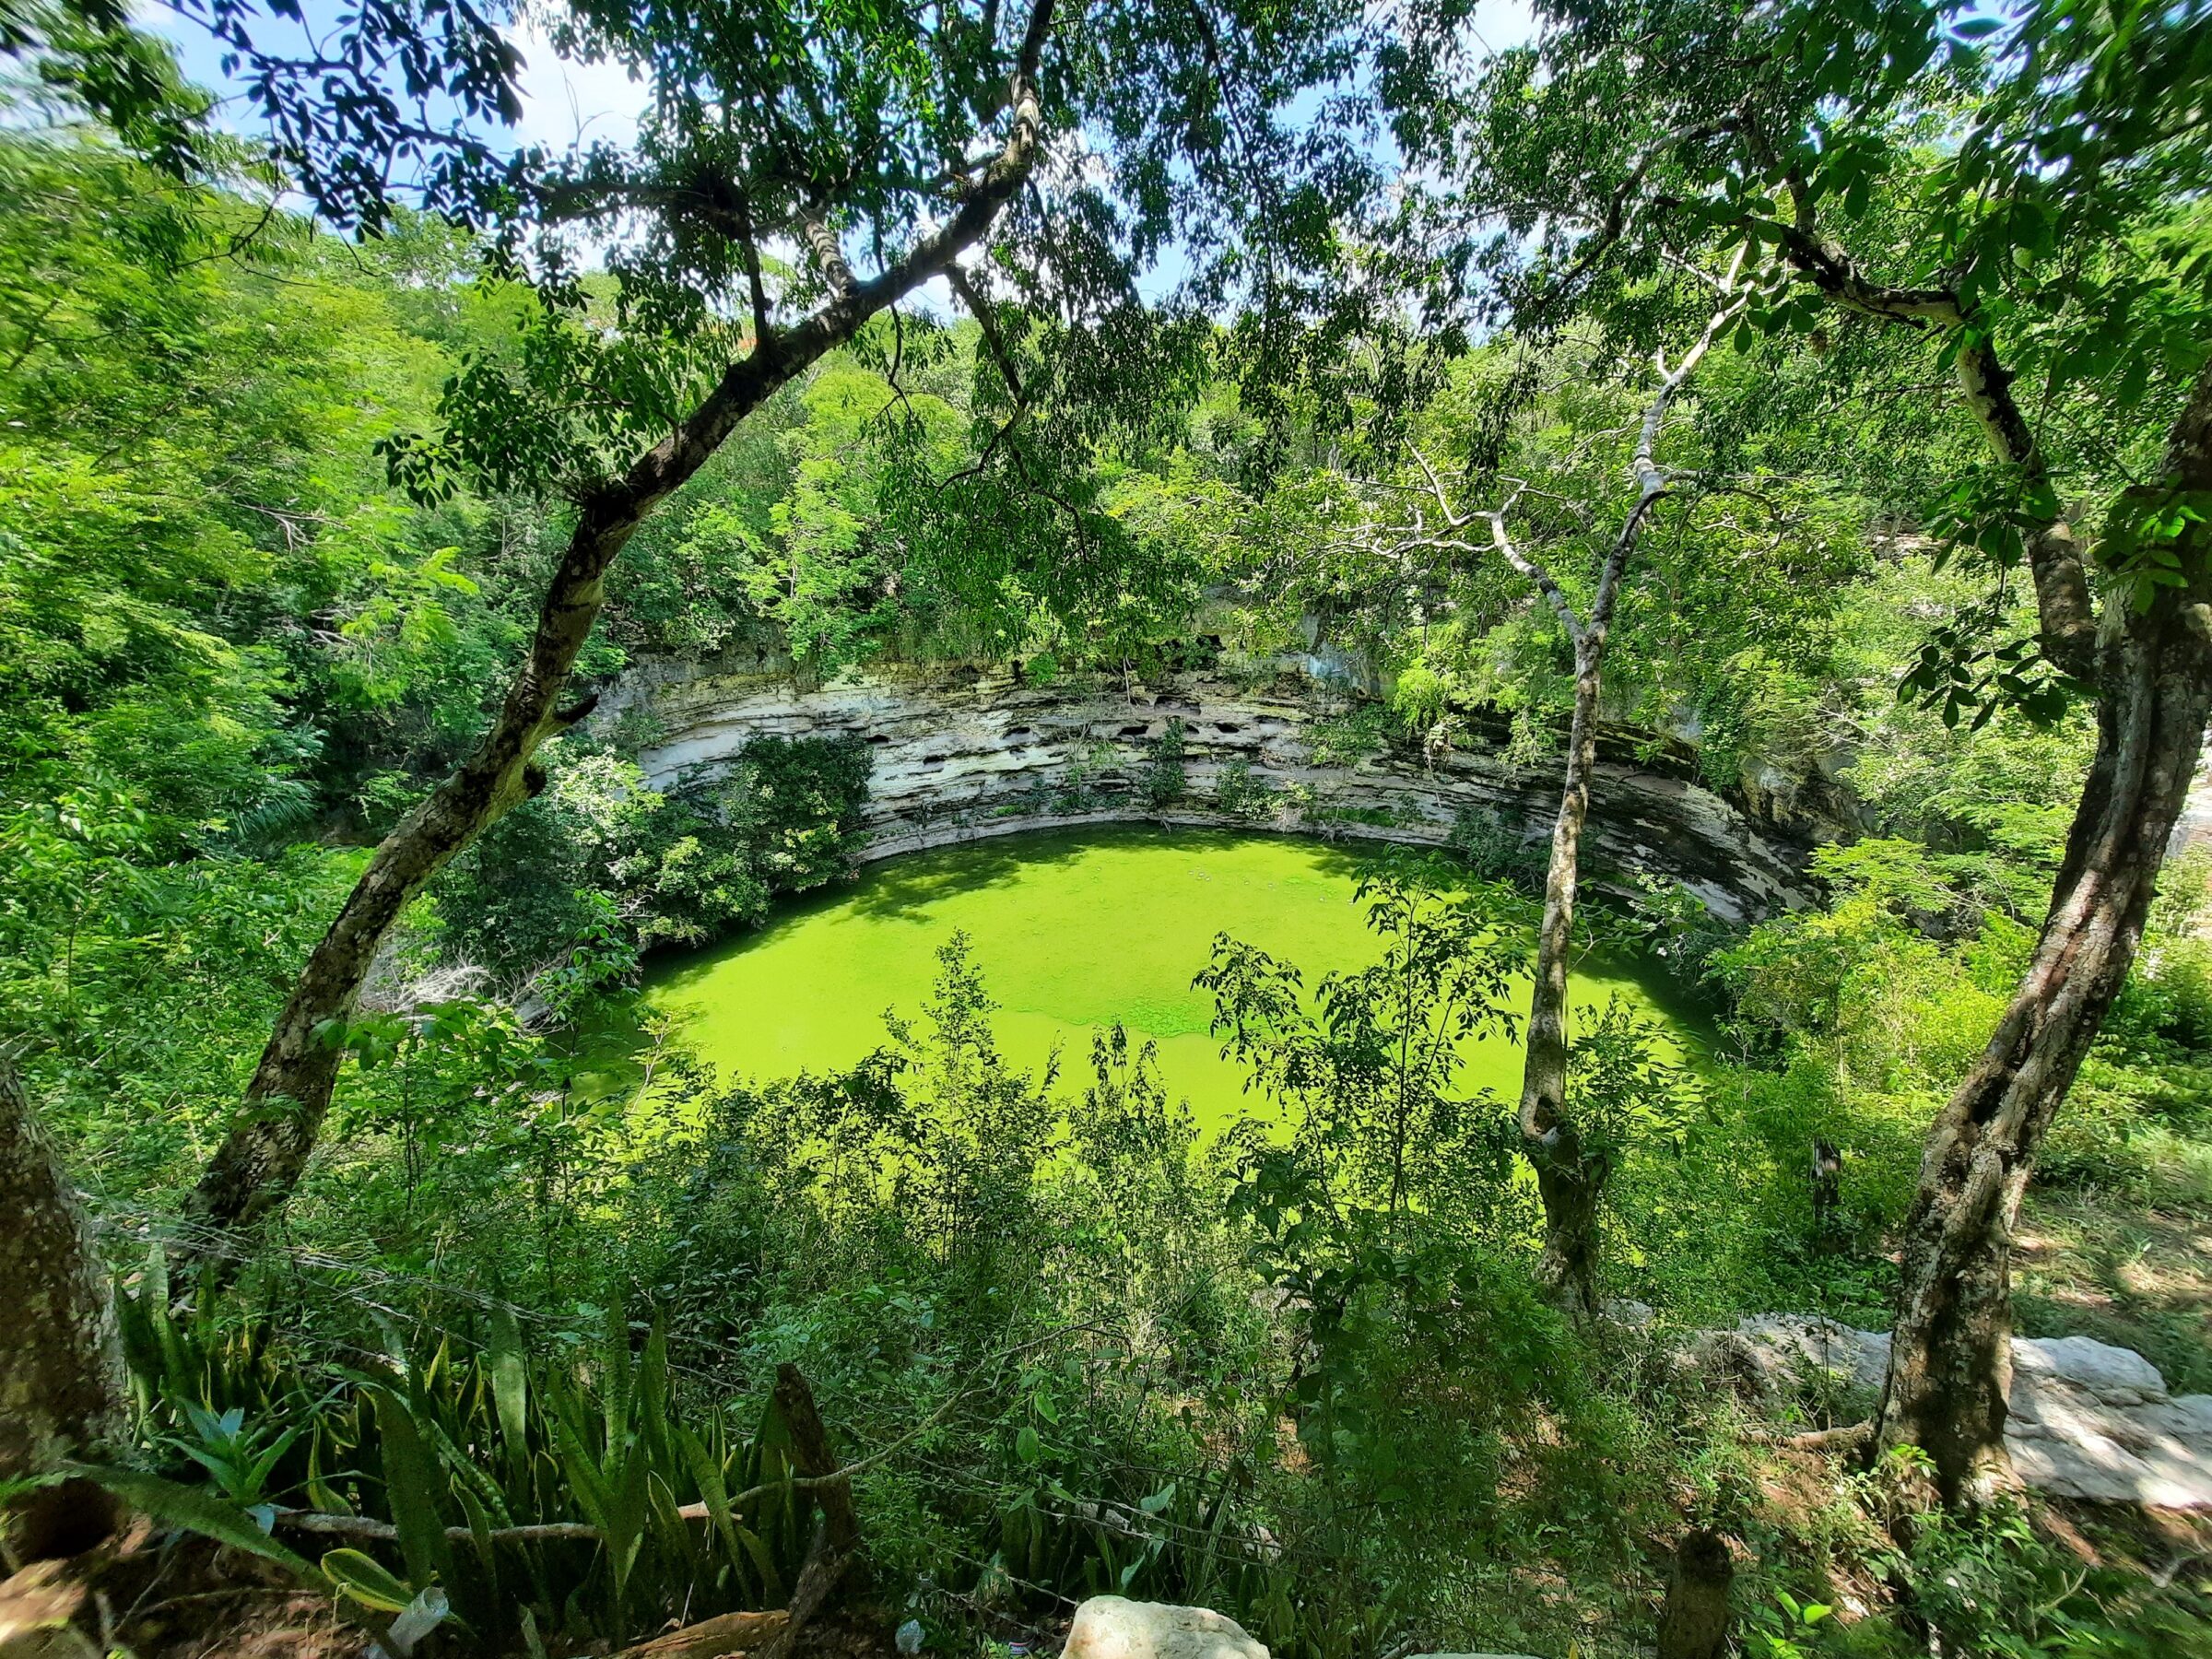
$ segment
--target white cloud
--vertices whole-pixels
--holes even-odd
[[[1492,52],[1503,52],[1532,41],[1537,29],[1531,0],[1479,0],[1471,23],[1471,31]]]
[[[519,82],[524,112],[515,134],[524,143],[542,145],[557,151],[600,141],[626,147],[634,141],[640,118],[650,101],[650,87],[630,77],[625,67],[614,63],[581,63],[563,59],[534,21],[526,21],[509,31],[509,38],[523,53],[526,63]]]

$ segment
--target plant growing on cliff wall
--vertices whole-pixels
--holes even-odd
[[[1273,815],[1277,793],[1263,779],[1254,777],[1251,761],[1240,758],[1222,763],[1216,774],[1212,794],[1214,808],[1229,816],[1262,821]]]
[[[1479,881],[1509,882],[1518,888],[1534,889],[1541,881],[1542,863],[1535,844],[1498,814],[1469,806],[1457,811],[1445,844]]]
[[[1138,778],[1138,788],[1147,805],[1160,813],[1182,801],[1189,790],[1184,757],[1184,724],[1179,716],[1171,717],[1160,735],[1146,743],[1147,758]]]
[[[872,761],[865,741],[849,735],[831,738],[759,736],[747,743],[724,775],[653,789],[635,764],[609,752],[579,756],[557,767],[546,794],[506,818],[449,868],[437,884],[443,950],[450,960],[488,967],[513,987],[563,971],[588,941],[612,928],[631,954],[666,945],[692,946],[760,921],[772,897],[822,886],[852,867]],[[618,956],[604,956],[594,983],[607,983],[628,972]]]
[[[1056,813],[1079,814],[1092,809],[1101,799],[1101,781],[1114,775],[1120,769],[1121,756],[1112,744],[1091,737],[1082,742],[1071,756],[1060,778],[1052,790],[1052,806]]]

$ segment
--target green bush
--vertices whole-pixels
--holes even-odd
[[[558,974],[612,931],[631,953],[600,950],[598,983],[620,979],[644,949],[704,943],[735,927],[758,924],[774,895],[816,888],[845,873],[856,845],[871,760],[865,741],[849,735],[829,738],[759,736],[748,742],[726,774],[660,790],[648,784],[637,764],[609,752],[588,752],[559,761],[546,793],[511,813],[450,865],[436,886],[442,948],[452,959],[481,964],[515,987]]]

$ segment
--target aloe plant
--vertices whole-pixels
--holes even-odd
[[[170,1472],[196,1476],[196,1487],[144,1475],[116,1478],[156,1482],[162,1518],[240,1544],[239,1527],[260,1532],[268,1553],[312,1572],[293,1544],[324,1544],[322,1577],[356,1607],[389,1616],[435,1589],[449,1600],[453,1623],[489,1649],[523,1651],[535,1640],[628,1641],[675,1618],[782,1605],[812,1535],[814,1502],[785,1481],[792,1472],[791,1438],[771,1400],[748,1429],[735,1426],[729,1403],[678,1396],[671,1387],[665,1334],[653,1325],[633,1353],[630,1324],[617,1311],[581,1358],[531,1352],[511,1313],[495,1312],[469,1341],[451,1332],[428,1347],[385,1334],[382,1357],[354,1370],[325,1367],[278,1341],[268,1321],[208,1310],[180,1318],[168,1305],[166,1267],[157,1248],[134,1293],[117,1297],[146,1447]]]

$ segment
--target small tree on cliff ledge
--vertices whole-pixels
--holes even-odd
[[[1972,1502],[2005,1485],[2011,1228],[2038,1150],[2133,962],[2166,846],[2196,765],[2212,694],[2212,253],[2199,206],[2212,179],[2212,9],[2199,0],[2166,6],[1923,5],[1917,0],[1742,6],[1728,0],[1547,4],[1540,43],[1499,59],[1471,99],[1433,121],[1458,148],[1435,176],[1460,188],[1445,209],[1503,222],[1488,257],[1524,321],[1606,306],[1630,279],[1692,252],[1749,247],[1778,256],[1773,282],[1739,327],[1826,337],[1846,328],[1932,359],[1983,459],[1962,451],[1952,492],[1925,510],[1959,557],[1988,571],[1987,626],[1964,623],[1936,637],[1905,687],[1958,718],[2011,704],[2045,716],[2074,694],[2095,700],[2100,740],[2034,955],[1987,1047],[1932,1128],[1904,1233],[1900,1301],[1877,1444],[1924,1450],[1946,1501]],[[1995,632],[2024,567],[2040,625],[2021,640]],[[2072,503],[2103,502],[2100,531]]]
[[[1095,567],[1102,520],[1067,482],[1088,438],[1146,418],[1180,393],[1224,315],[1249,319],[1227,336],[1256,407],[1300,377],[1302,346],[1354,331],[1381,273],[1362,291],[1335,279],[1338,228],[1380,199],[1365,65],[1381,37],[1357,0],[1284,6],[1244,1],[1030,0],[896,7],[867,0],[740,6],[729,0],[573,0],[529,14],[563,56],[627,68],[648,98],[635,142],[552,155],[500,145],[522,112],[513,9],[431,0],[370,0],[310,41],[287,0],[171,0],[222,43],[293,183],[331,222],[374,231],[401,198],[492,232],[502,274],[532,280],[542,301],[509,360],[473,359],[446,389],[442,432],[390,445],[394,476],[422,498],[468,481],[565,495],[574,528],[547,585],[528,649],[475,751],[388,835],[301,973],[191,1207],[219,1228],[251,1223],[288,1196],[312,1149],[336,1080],[342,1028],[377,951],[408,903],[441,866],[545,781],[535,752],[588,710],[568,687],[624,543],[776,389],[888,313],[888,399],[896,400],[900,304],[940,277],[982,324],[992,380],[978,400],[1005,413],[977,467],[929,492],[951,513],[988,509],[993,541],[1026,537],[1041,563],[1077,575]],[[1136,279],[1169,247],[1188,274],[1164,312],[1141,302]],[[572,271],[581,247],[606,247],[618,297],[590,304]],[[85,93],[130,132],[131,99],[88,74]],[[1423,53],[1398,51],[1393,88],[1415,97]]]

